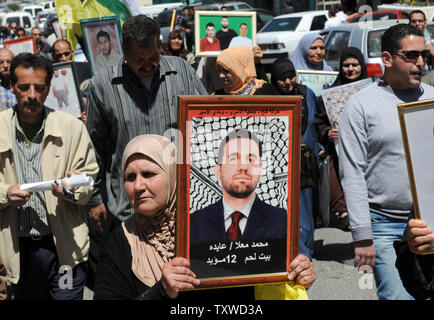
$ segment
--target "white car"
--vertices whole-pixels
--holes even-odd
[[[140,8],[141,13],[153,19],[155,19],[158,15],[159,14],[166,9],[168,10],[171,9],[176,9],[180,7],[183,7],[183,2],[177,2],[175,3],[167,3],[152,5],[144,6]]]
[[[33,18],[30,13],[26,12],[18,11],[14,11],[16,12],[10,12],[4,15],[1,20],[1,25],[3,25],[6,23],[12,24],[10,23],[15,22],[20,26],[24,27],[25,30],[27,34],[30,34],[31,30],[35,25],[34,19]]]
[[[315,32],[319,33],[324,27],[325,22],[328,20],[328,10],[322,10],[318,11],[309,11],[286,14],[277,16],[269,22],[257,33],[256,38],[257,44],[263,49],[263,57],[260,62],[264,65],[267,72],[272,63],[278,58],[283,57],[290,57],[294,51],[299,41],[305,34]]]

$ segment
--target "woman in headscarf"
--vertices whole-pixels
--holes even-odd
[[[226,49],[219,54],[216,63],[217,71],[223,86],[223,88],[215,92],[215,94],[224,95],[277,95],[278,93],[275,88],[264,80],[257,78],[254,59],[254,55],[251,49],[246,46],[240,46]]]
[[[338,160],[338,156],[335,148],[335,144],[338,139],[338,131],[337,124],[331,125],[328,118],[322,98],[321,96],[318,103],[318,113],[315,119],[315,123],[318,133],[320,143],[327,148],[326,150],[330,156],[330,160],[329,164],[330,168],[330,214],[336,214],[337,227],[345,231],[350,231],[349,219],[341,185],[338,176],[339,169]],[[359,49],[354,47],[347,47],[341,52],[339,67],[339,75],[331,87],[335,87],[349,83],[367,78],[367,70],[363,55]]]
[[[301,141],[302,145],[301,150],[302,154],[301,158],[300,201],[300,227],[299,244],[301,253],[312,259],[314,244],[314,218],[317,206],[317,195],[316,191],[317,181],[317,165],[318,161],[317,156],[319,148],[317,136],[315,129],[314,122],[315,116],[317,112],[317,100],[315,95],[312,90],[305,86],[296,82],[296,70],[292,62],[285,58],[279,58],[273,64],[271,68],[271,83],[274,85],[281,95],[302,95],[302,134]]]
[[[126,300],[135,299],[155,300],[165,298],[176,298],[180,289],[191,289],[200,282],[189,268],[189,261],[180,257],[175,257],[175,222],[176,200],[176,149],[173,143],[161,136],[155,135],[141,135],[131,140],[126,146],[122,160],[122,168],[124,175],[124,185],[131,207],[135,210],[134,214],[111,233],[106,242],[101,254],[97,269],[94,293],[94,299]]]
[[[190,63],[195,70],[197,67],[197,62],[193,53],[189,51],[185,48],[184,41],[184,35],[182,31],[176,29],[170,32],[168,38],[167,43],[161,43],[161,54],[171,56],[176,56],[185,60]]]
[[[325,53],[325,45],[324,40],[320,34],[314,33],[310,33],[303,36],[299,42],[296,48],[290,58],[291,62],[293,63],[296,70],[311,70],[328,71],[332,71],[332,68],[328,65],[324,59]]]
[[[131,300],[135,299],[154,300],[176,298],[180,290],[193,288],[201,283],[189,268],[189,261],[180,257],[175,257],[175,222],[176,200],[176,147],[167,139],[157,135],[141,135],[130,141],[126,147],[122,160],[122,169],[124,173],[124,185],[131,207],[137,212],[110,234],[102,251],[97,269],[94,293],[94,300]],[[195,301],[207,301],[230,296],[242,299],[253,299],[254,291],[252,287],[241,287],[237,288],[193,291],[187,291],[180,294],[179,299]],[[312,264],[304,255],[299,255],[290,263],[288,278],[298,286],[309,288],[316,279]]]

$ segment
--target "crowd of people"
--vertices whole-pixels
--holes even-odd
[[[430,52],[422,31],[411,24],[399,24],[388,29],[382,37],[382,59],[385,69],[383,76],[365,89],[350,97],[338,127],[328,119],[322,99],[308,86],[296,82],[296,70],[332,70],[325,60],[324,38],[312,32],[303,37],[290,58],[279,58],[272,64],[270,80],[261,67],[261,48],[242,45],[225,48],[216,58],[206,58],[199,73],[199,63],[193,55],[191,12],[186,8],[181,30],[172,30],[166,43],[161,43],[159,24],[144,15],[131,16],[122,26],[122,57],[91,75],[87,62],[74,62],[85,109],[80,119],[44,106],[53,76],[53,63],[73,61],[74,51],[67,39],[58,39],[50,47],[40,39],[36,54],[22,53],[15,56],[9,49],[0,49],[1,81],[0,102],[4,111],[0,113],[3,133],[0,139],[0,299],[82,299],[85,286],[94,291],[94,299],[124,300],[183,299],[193,301],[205,301],[219,297],[256,298],[260,285],[242,287],[193,291],[200,283],[186,258],[176,256],[175,241],[177,200],[176,145],[164,136],[167,131],[178,126],[178,95],[284,95],[301,96],[301,151],[299,227],[299,253],[290,263],[287,281],[306,290],[317,280],[312,261],[314,250],[314,233],[318,219],[319,177],[318,173],[319,157],[330,154],[330,214],[336,214],[339,228],[352,234],[354,242],[355,267],[369,266],[373,270],[379,299],[426,299],[433,296],[433,255],[422,255],[434,242],[432,230],[424,221],[414,218],[411,196],[396,104],[434,99],[434,87],[421,81]],[[236,241],[252,234],[252,222],[260,208],[275,224],[267,237],[285,237],[286,214],[264,203],[254,191],[260,178],[250,171],[261,164],[262,143],[253,133],[238,128],[229,133],[220,147],[215,173],[222,186],[222,199],[214,205],[192,214],[191,223],[199,233],[190,235],[194,241],[211,236],[204,228],[209,212],[216,212],[217,223],[228,241]],[[368,78],[364,57],[358,48],[348,47],[340,53],[339,73],[333,87]],[[49,190],[29,192],[20,188],[22,184],[60,179],[61,183],[52,183]],[[95,179],[93,186],[71,187],[64,178],[84,174]],[[62,280],[64,267],[72,278],[65,284]],[[246,143],[250,151],[248,155],[237,149]],[[31,33],[36,39],[40,38],[40,29],[34,28]],[[236,160],[228,153],[229,145],[236,150]]]

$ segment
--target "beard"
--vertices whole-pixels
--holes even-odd
[[[255,190],[256,186],[255,186],[251,183],[244,183],[234,182],[232,183],[231,183],[225,187],[224,188],[227,193],[236,198],[237,198],[241,199],[246,198],[252,194]]]

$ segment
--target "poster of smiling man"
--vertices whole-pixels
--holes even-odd
[[[226,285],[233,286],[250,283],[266,283],[278,280],[284,281],[289,264],[298,252],[298,220],[299,160],[300,137],[299,118],[300,97],[229,97],[210,96],[206,97],[180,97],[181,132],[186,139],[184,164],[179,164],[179,190],[186,193],[180,196],[181,201],[177,221],[179,228],[177,251],[190,260],[192,270],[201,281],[201,287],[212,287]]]

